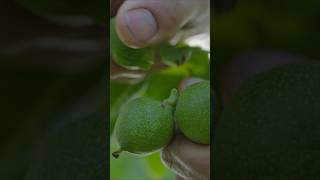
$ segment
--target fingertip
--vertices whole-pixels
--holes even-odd
[[[119,38],[123,43],[129,47],[134,48],[140,48],[141,46],[142,45],[138,44],[137,43],[133,37],[131,35],[129,31],[126,26],[125,21],[122,19],[125,19],[120,17],[122,16],[117,16],[116,19],[116,28],[117,34]]]
[[[141,48],[145,46],[150,44],[150,42],[156,35],[158,31],[158,26],[156,20],[154,16],[148,9],[142,8],[139,8],[135,9],[127,10],[124,12],[120,13],[117,17],[117,28],[118,34],[120,38],[124,43],[130,47],[137,48]]]

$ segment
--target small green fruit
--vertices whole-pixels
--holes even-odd
[[[177,105],[175,114],[178,127],[186,137],[194,142],[204,144],[210,144],[210,81],[203,81],[192,85],[188,87],[184,90],[179,98]]]
[[[162,103],[156,100],[146,97],[141,97],[133,100],[129,102],[125,105],[121,111],[115,127],[115,132],[120,148],[120,149],[112,154],[116,158],[118,157],[120,152],[125,151],[130,152],[135,154],[146,155],[158,150],[162,148],[169,143],[173,135],[174,129],[174,124],[173,115],[175,103],[178,97],[178,93],[175,88],[171,93],[170,97]]]

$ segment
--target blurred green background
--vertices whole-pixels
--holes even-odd
[[[130,179],[135,180],[160,180],[173,179],[175,175],[163,165],[160,159],[160,152],[145,157],[133,155],[129,153],[124,152],[118,159],[114,159],[110,153],[110,174],[111,180],[126,180]],[[111,149],[110,147],[111,152],[116,149],[116,144],[113,139],[111,143]]]

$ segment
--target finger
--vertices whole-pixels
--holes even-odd
[[[121,40],[129,46],[134,47],[142,47],[168,40],[175,35],[177,31],[185,26],[199,15],[203,10],[208,8],[209,0],[203,0],[164,0],[127,0],[122,5],[117,14],[117,31]]]
[[[177,134],[172,143],[168,146],[162,151],[161,156],[162,160],[166,166],[182,177],[189,179],[204,179],[200,177],[209,177],[210,167],[210,146],[206,145],[202,145],[193,143],[189,141],[181,134]]]
[[[193,166],[201,168],[206,168],[210,163],[210,147],[207,145],[203,145],[194,143],[186,139],[183,135],[179,134],[178,134],[172,144],[170,144],[168,148],[175,157],[179,158],[179,160],[187,165]]]

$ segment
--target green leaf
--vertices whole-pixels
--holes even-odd
[[[107,133],[105,115],[94,115],[86,118],[73,121],[54,130],[45,137],[34,154],[34,157],[32,165],[26,177],[26,180],[68,180],[72,179],[83,180],[94,180],[107,179],[107,172],[106,168],[108,168],[107,161]]]
[[[114,61],[121,66],[126,68],[135,70],[137,69],[148,70],[154,63],[155,58],[155,54],[153,48],[149,47],[151,48],[134,49],[127,46],[120,40],[116,32],[115,21],[114,17],[110,22],[110,33],[111,51],[111,55]]]
[[[163,100],[169,96],[171,89],[175,88],[179,88],[178,87],[181,81],[189,75],[187,71],[183,68],[177,67],[179,68],[170,68],[164,69],[153,74],[152,74],[145,80],[144,85],[146,89],[143,95],[146,96],[162,101]]]
[[[187,61],[191,56],[191,55],[193,48],[186,46],[175,46],[168,44],[161,44],[158,48],[163,63],[169,66],[177,66],[181,65]]]

